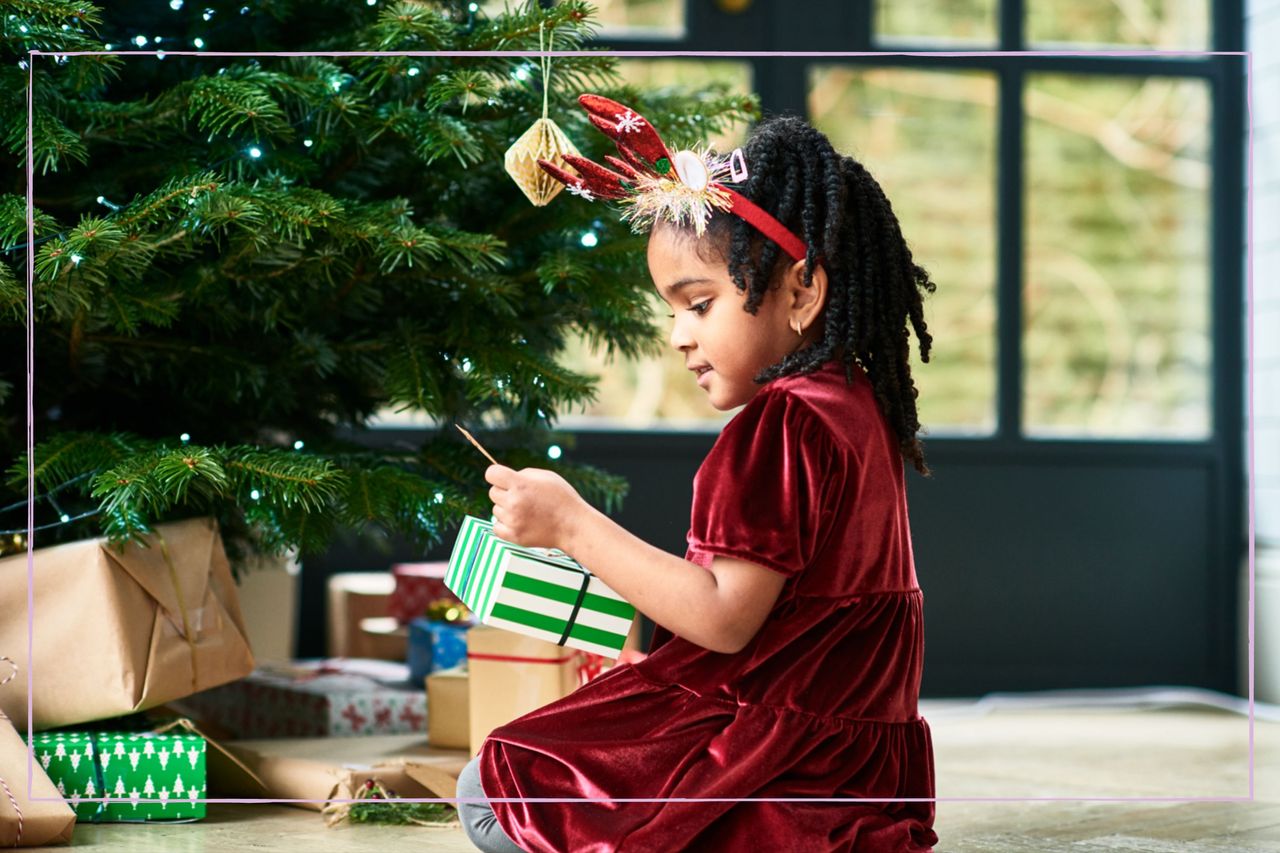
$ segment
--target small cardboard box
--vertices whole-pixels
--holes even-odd
[[[426,675],[428,741],[433,747],[442,748],[468,749],[470,745],[469,674],[465,667],[455,667]]]
[[[471,755],[477,754],[488,735],[496,728],[571,693],[579,685],[581,665],[588,659],[584,653],[521,634],[480,625],[467,633],[469,684],[469,737]]]

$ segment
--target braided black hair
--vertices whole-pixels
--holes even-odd
[[[754,129],[742,150],[751,173],[740,192],[777,218],[808,244],[804,282],[810,286],[816,257],[822,253],[829,282],[822,338],[763,370],[754,380],[761,384],[786,375],[811,373],[833,358],[844,364],[849,383],[855,361],[866,372],[884,416],[897,436],[902,456],[924,475],[929,475],[920,440],[916,389],[910,373],[908,320],[918,340],[922,360],[928,363],[932,341],[924,319],[921,292],[936,290],[925,269],[914,262],[895,214],[880,185],[858,161],[835,151],[827,136],[796,116],[784,115],[764,119]],[[697,252],[710,245],[725,263],[737,288],[748,293],[744,309],[754,315],[775,277],[793,262],[777,245],[740,217],[717,210],[707,221],[706,239],[697,241]],[[657,227],[672,229],[684,238],[696,239],[692,225],[676,225],[660,219]]]

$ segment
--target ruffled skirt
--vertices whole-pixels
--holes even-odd
[[[573,853],[703,851],[750,849],[804,853],[851,850],[860,853],[927,853],[936,845],[932,745],[928,725],[922,717],[900,722],[821,717],[789,709],[702,696],[682,686],[651,681],[634,666],[624,665],[609,671],[568,696],[493,731],[480,752],[481,781],[488,798],[598,798],[640,800],[628,802],[493,802],[494,813],[505,832],[525,850]],[[821,802],[833,799],[900,799],[896,802]],[[738,801],[751,798],[789,801]]]

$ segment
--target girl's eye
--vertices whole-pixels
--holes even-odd
[[[704,314],[711,303],[710,299],[703,302],[691,306],[689,310],[700,316]],[[669,318],[675,318],[675,313],[665,315]]]

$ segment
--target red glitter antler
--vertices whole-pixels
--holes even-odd
[[[671,171],[672,157],[663,141],[649,121],[628,107],[605,97],[588,93],[579,96],[579,103],[585,108],[592,123],[617,143],[620,151],[626,159],[631,160],[627,155],[633,153],[643,159],[649,167],[659,175],[665,175]]]
[[[641,175],[663,176],[671,172],[672,158],[661,138],[649,122],[630,108],[605,97],[589,93],[580,95],[578,100],[587,112],[589,120],[615,142],[622,159],[606,155],[605,161],[620,171],[615,172],[593,161],[571,155],[564,155],[564,160],[578,170],[579,176],[572,175],[555,164],[541,159],[537,161],[539,167],[567,186],[575,194],[604,199],[626,198]]]

